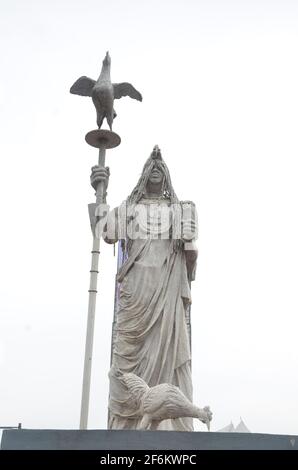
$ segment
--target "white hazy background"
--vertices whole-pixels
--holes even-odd
[[[201,0],[127,1],[79,0],[1,0],[0,34],[1,77],[0,82],[1,169],[0,174],[1,233],[0,256],[0,426],[22,423],[25,428],[78,428],[87,312],[91,241],[87,204],[94,201],[94,192],[89,183],[90,167],[97,163],[97,151],[84,142],[85,133],[95,128],[95,111],[90,99],[68,94],[70,86],[81,74],[97,78],[105,52],[109,49],[112,59],[112,78],[114,82],[129,81],[143,93],[143,103],[125,98],[114,103],[118,115],[113,128],[122,138],[122,145],[106,154],[111,173],[108,202],[115,207],[130,193],[153,146],[158,144],[169,167],[178,198],[195,200],[199,215],[199,254],[197,278],[193,286],[192,326],[194,402],[200,405],[209,404],[214,412],[213,431],[232,421],[237,424],[241,415],[252,432],[298,434],[297,284],[298,280],[298,188],[297,137],[298,115],[298,4],[296,0]],[[111,329],[116,261],[111,246],[103,244],[101,253],[89,428],[106,428]],[[206,430],[199,421],[195,430]]]

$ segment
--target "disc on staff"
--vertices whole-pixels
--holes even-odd
[[[99,148],[105,147],[106,149],[110,149],[116,147],[121,143],[121,139],[119,135],[109,130],[98,129],[90,131],[86,134],[85,139],[88,144],[94,147]]]

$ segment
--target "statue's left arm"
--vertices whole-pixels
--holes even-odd
[[[197,213],[195,205],[192,201],[184,201],[181,203],[182,207],[182,238],[186,262],[187,271],[189,280],[192,281],[195,279],[196,268],[197,262],[198,252],[196,244],[198,228],[198,220]]]

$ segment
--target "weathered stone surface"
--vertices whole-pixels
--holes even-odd
[[[193,431],[192,417],[198,415],[185,409],[185,399],[191,408],[192,397],[191,358],[189,312],[191,301],[190,283],[194,279],[197,251],[195,244],[197,220],[195,206],[192,202],[179,200],[173,188],[168,167],[162,157],[160,148],[156,145],[146,162],[138,182],[128,198],[108,214],[105,240],[109,243],[121,242],[120,247],[123,251],[122,264],[118,265],[117,278],[119,289],[116,297],[111,368],[109,374],[110,382],[109,405],[109,429],[152,429],[175,431]],[[154,393],[162,389],[153,387],[164,385],[163,394],[155,394],[157,408],[162,412],[159,421],[156,416],[146,414],[142,402],[134,397],[122,379],[125,372],[133,373],[147,384]],[[95,166],[92,170],[91,181],[93,186],[104,178],[108,186],[108,173]],[[176,386],[180,389],[180,404],[177,399],[178,394],[172,393]],[[206,410],[200,413],[200,417],[206,422]],[[208,422],[213,417],[209,409]],[[109,226],[119,229],[110,231]]]

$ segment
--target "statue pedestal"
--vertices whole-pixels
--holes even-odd
[[[36,430],[17,429],[13,430],[4,430],[0,449],[7,450],[164,450],[168,449],[191,450],[298,450],[298,436],[245,433],[189,432],[161,431],[102,430]]]

